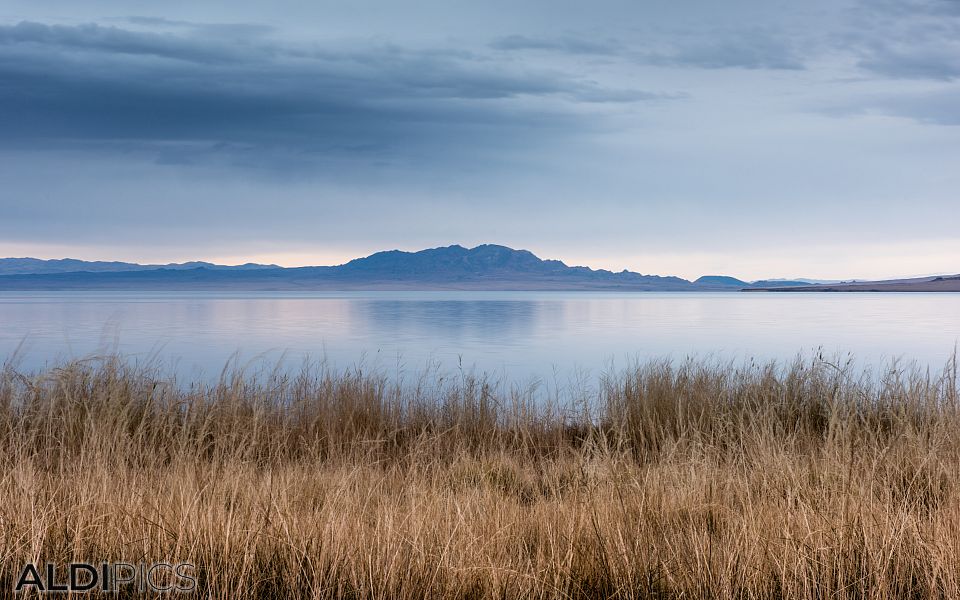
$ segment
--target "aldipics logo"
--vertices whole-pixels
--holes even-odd
[[[59,568],[53,563],[38,565],[29,562],[21,571],[14,587],[15,592],[119,592],[159,593],[170,592],[191,592],[196,590],[196,570],[194,564],[157,562],[151,564],[141,563],[103,563],[99,565],[79,562],[65,565]]]

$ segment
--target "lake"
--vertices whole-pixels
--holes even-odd
[[[300,364],[305,356],[326,360],[337,369],[361,365],[414,374],[432,363],[444,370],[471,368],[516,380],[581,374],[592,375],[648,358],[697,356],[729,360],[790,360],[800,353],[853,354],[860,364],[879,366],[897,357],[939,370],[947,362],[960,338],[960,295],[873,293],[840,294],[533,292],[391,292],[241,293],[7,292],[0,294],[0,357],[16,356],[14,363],[21,371],[32,371],[69,359],[117,351],[137,360],[156,360],[185,377],[215,377],[231,357],[246,365]]]

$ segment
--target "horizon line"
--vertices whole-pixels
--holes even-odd
[[[493,243],[485,243],[469,246],[458,243],[427,247],[416,250],[404,250],[397,248],[378,250],[333,264],[319,264],[313,263],[293,264],[283,261],[259,262],[255,260],[247,260],[243,262],[221,262],[214,259],[194,259],[178,261],[151,261],[141,262],[137,260],[76,258],[76,255],[51,258],[43,258],[39,256],[14,256],[0,257],[0,260],[76,261],[91,263],[121,263],[147,267],[179,266],[192,263],[202,263],[222,267],[240,267],[248,265],[255,265],[270,268],[289,269],[323,267],[340,267],[354,260],[366,258],[383,252],[399,252],[411,254],[432,250],[451,248],[461,248],[470,251],[486,246],[492,246],[504,248],[517,252],[526,251],[541,260],[557,260],[569,267],[588,268],[595,271],[606,271],[616,273],[625,271],[646,275],[665,277],[675,277],[693,282],[702,277],[730,277],[749,283],[764,281],[857,282],[898,280],[953,275],[958,273],[946,271],[930,273],[885,276],[881,278],[853,277],[812,277],[808,276],[788,277],[778,275],[773,277],[743,278],[724,272],[708,272],[691,279],[671,274],[642,273],[631,269],[616,270],[579,264],[569,264],[565,260],[556,258],[545,258],[532,250]]]

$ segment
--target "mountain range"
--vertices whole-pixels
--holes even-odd
[[[119,262],[91,262],[72,259],[45,260],[32,258],[0,258],[0,290],[225,290],[248,291],[291,290],[444,290],[609,290],[632,291],[714,291],[810,289],[820,287],[803,280],[770,280],[750,282],[723,275],[705,276],[693,281],[671,276],[647,275],[625,270],[617,272],[580,266],[569,266],[558,260],[543,260],[527,250],[517,250],[501,245],[486,244],[471,248],[455,245],[412,252],[393,250],[380,252],[339,265],[289,268],[251,263],[235,266],[196,262],[149,265]]]
[[[212,263],[200,261],[194,261],[182,263],[156,264],[142,264],[114,261],[87,261],[69,258],[49,260],[25,257],[26,258],[0,258],[0,275],[65,273],[78,272],[123,272],[165,269],[174,270],[186,270],[200,268],[215,270],[241,270],[281,268],[277,265],[269,265],[250,263],[235,266],[219,265]]]

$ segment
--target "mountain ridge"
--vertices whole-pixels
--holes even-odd
[[[673,276],[650,275],[626,270],[616,272],[582,266],[569,266],[561,260],[540,258],[528,250],[493,244],[484,244],[469,248],[456,244],[417,251],[385,250],[333,266],[284,267],[249,263],[241,265],[221,265],[200,261],[159,265],[144,265],[114,261],[83,261],[76,259],[52,259],[12,258],[0,259],[0,290],[90,290],[94,289],[133,290],[348,290],[403,289],[414,290],[447,289],[488,290],[727,291],[817,287],[801,281],[766,280],[752,283],[725,275],[707,275],[692,281]]]
[[[240,265],[221,265],[204,261],[191,261],[180,263],[154,264],[144,264],[119,261],[88,261],[80,259],[67,258],[57,259],[41,259],[30,257],[9,257],[0,259],[0,276],[21,274],[29,275],[52,273],[99,272],[126,272],[164,269],[177,270],[187,270],[197,268],[204,268],[222,270],[244,270],[274,268],[282,268],[274,264],[245,263]]]

